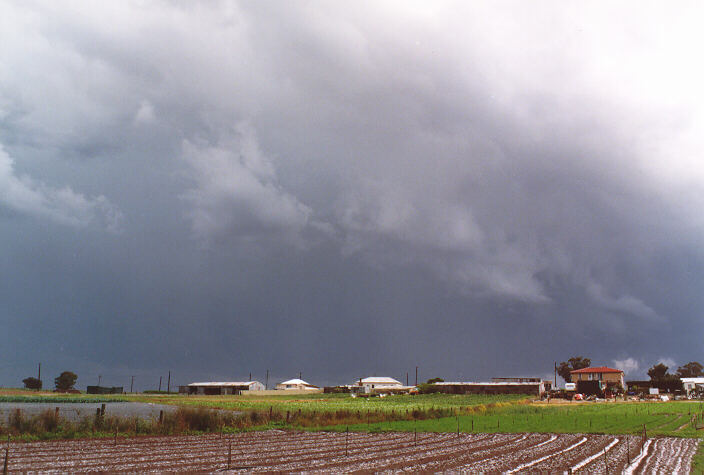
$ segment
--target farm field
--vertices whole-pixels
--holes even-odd
[[[15,391],[0,390],[0,402],[137,402],[218,409],[247,410],[268,410],[272,408],[279,411],[307,411],[330,412],[343,410],[354,411],[364,411],[368,410],[386,412],[405,410],[454,409],[470,406],[510,403],[529,400],[528,395],[460,395],[430,394],[408,396],[394,396],[383,398],[353,398],[346,394],[306,394],[257,396],[253,395],[231,396],[190,396],[175,394],[138,394],[116,395],[57,394],[49,392],[41,392],[14,390]]]
[[[515,433],[532,432],[555,433],[641,434],[645,428],[649,436],[704,437],[704,406],[699,402],[655,402],[653,403],[590,403],[551,405],[545,404],[518,404],[495,407],[478,406],[461,412],[456,416],[419,420],[400,420],[363,424],[349,425],[349,430],[394,431],[456,432],[459,424],[459,432]],[[338,431],[346,430],[347,426],[338,425],[325,428]]]
[[[134,438],[125,440],[97,439],[10,444],[8,471],[50,471],[65,472],[88,471],[231,471],[380,471],[384,470],[439,471],[456,470],[502,472],[526,471],[537,472],[565,472],[684,473],[688,472],[699,441],[685,438],[649,438],[586,434],[450,434],[297,432],[293,431],[270,430],[221,436],[215,435]]]

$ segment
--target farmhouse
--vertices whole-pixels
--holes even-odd
[[[276,390],[318,390],[319,387],[297,378],[285,381],[276,385]]]
[[[570,371],[572,383],[575,383],[577,392],[587,394],[597,394],[602,393],[606,390],[625,390],[624,371],[606,367],[589,367],[576,370]]]
[[[361,379],[352,388],[352,392],[359,392],[367,394],[376,393],[374,394],[384,393],[388,394],[393,393],[407,393],[414,389],[414,386],[405,386],[399,381],[389,377],[381,377],[373,376]]]
[[[209,395],[235,395],[250,391],[260,391],[265,389],[264,385],[257,381],[250,381],[246,382],[197,382],[184,386],[179,386],[179,393]]]
[[[683,384],[683,388],[688,396],[694,394],[700,393],[704,393],[704,377],[685,377],[680,379]]]

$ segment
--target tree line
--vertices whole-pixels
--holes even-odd
[[[54,379],[55,389],[58,391],[67,391],[73,389],[78,378],[75,373],[68,371],[64,371],[59,376]],[[28,377],[23,380],[26,389],[30,389],[39,390],[43,388],[42,380],[34,377]]]

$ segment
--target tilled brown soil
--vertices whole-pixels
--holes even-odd
[[[639,473],[687,473],[697,448],[697,440],[674,438],[650,439],[642,451],[640,438],[620,436],[569,434],[463,434],[361,433],[299,432],[267,431],[222,436],[216,435],[160,437],[143,437],[124,440],[99,439],[22,443],[10,444],[8,469],[12,472],[93,472],[198,471],[202,472],[229,471],[287,472],[302,471],[335,472],[421,471],[425,472],[454,471],[501,473],[530,472]],[[0,455],[4,461],[5,450],[3,446]]]

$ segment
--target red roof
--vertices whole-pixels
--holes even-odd
[[[585,368],[571,371],[570,373],[623,373],[623,371],[616,369],[605,367],[589,367]]]

